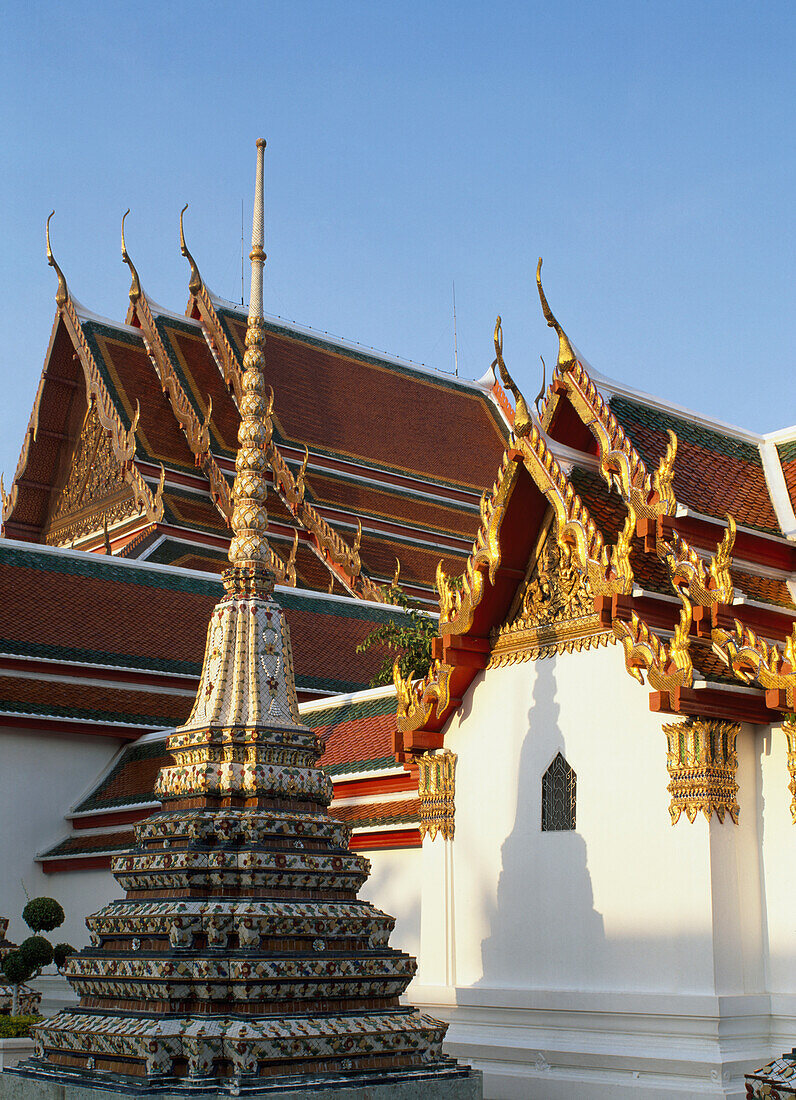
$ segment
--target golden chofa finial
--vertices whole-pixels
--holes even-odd
[[[189,207],[187,202],[180,213],[180,241],[181,253],[189,262],[191,274],[189,284],[189,291],[196,296],[202,287],[202,279],[195,261],[187,247],[185,241],[183,225],[183,217],[185,212]]]
[[[571,369],[576,361],[576,356],[573,350],[569,339],[551,311],[544,292],[541,279],[542,257],[538,261],[536,276],[538,291],[544,316],[549,327],[555,330],[559,338],[559,347],[557,367],[562,373]]]
[[[55,213],[54,209],[49,216],[46,223],[46,248],[47,258],[49,266],[53,267],[57,275],[58,281],[58,285],[55,297],[56,302],[59,307],[66,305],[69,295],[66,280],[61,269],[55,260],[51,249],[49,228],[51,220]]]
[[[497,364],[503,384],[513,395],[515,400],[514,433],[518,436],[524,436],[531,430],[532,422],[527,404],[521,392],[513,380],[505,365],[502,352],[503,346],[502,321],[500,316],[497,316],[494,334],[494,342],[496,358],[492,365],[493,367]]]
[[[251,293],[241,387],[239,445],[236,461],[236,475],[233,487],[234,508],[231,520],[233,535],[228,555],[233,568],[224,578],[232,591],[242,592],[260,584],[273,583],[273,578],[267,569],[270,553],[265,534],[268,524],[266,505],[267,487],[265,476],[268,466],[267,448],[270,438],[264,376],[265,356],[264,351],[263,292],[264,184],[263,180],[265,140],[257,141],[257,163],[251,253]]]
[[[127,251],[125,242],[124,227],[125,220],[130,212],[129,208],[122,217],[121,230],[121,239],[122,261],[130,267],[131,275],[131,286],[129,292],[129,296],[131,303],[137,302],[141,296],[141,287],[139,277],[136,269]]]

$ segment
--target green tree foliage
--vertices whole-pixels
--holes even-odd
[[[26,981],[32,976],[34,970],[24,958],[19,950],[10,952],[3,958],[1,963],[3,974],[12,985],[17,985]]]
[[[22,916],[27,925],[35,932],[44,931],[50,931],[64,923],[65,914],[61,905],[54,899],[47,897],[39,897],[28,902],[23,910]]]
[[[382,647],[389,652],[369,686],[373,687],[392,683],[394,659],[398,655],[401,674],[405,678],[411,674],[417,677],[425,676],[431,663],[431,652],[432,640],[437,634],[437,620],[410,605],[408,596],[399,585],[394,583],[383,591],[383,601],[402,609],[403,614],[376,627],[357,647],[357,652],[364,652],[373,647]]]
[[[33,971],[39,970],[53,962],[53,946],[44,936],[34,935],[29,937],[20,944],[19,951],[23,959]]]
[[[53,951],[53,960],[59,971],[63,970],[66,961],[69,956],[76,953],[76,949],[68,943],[62,942],[55,945]]]
[[[16,951],[9,952],[0,962],[0,969],[13,988],[12,1014],[16,1017],[19,1001],[19,986],[37,976],[43,967],[49,965],[55,957],[55,950],[49,940],[43,936],[35,934],[25,939]],[[43,897],[30,900],[23,910],[23,918],[34,933],[51,930],[61,925],[65,918],[64,910],[58,902],[51,898]],[[69,948],[65,955],[59,952],[63,961],[72,950],[67,944],[59,944],[58,948]],[[56,959],[56,963],[60,970],[63,964]]]

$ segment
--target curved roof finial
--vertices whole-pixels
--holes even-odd
[[[187,202],[180,213],[180,241],[181,253],[188,261],[190,266],[191,276],[189,282],[189,291],[193,294],[197,294],[203,285],[202,279],[195,261],[187,247],[185,241],[183,223],[183,218],[185,211],[189,208]]]
[[[136,269],[127,251],[126,246],[124,232],[124,225],[126,217],[130,212],[129,208],[122,217],[121,232],[121,240],[122,258],[123,262],[127,264],[131,272],[131,286],[129,292],[130,302],[135,303],[140,299],[142,291],[138,274]]]
[[[503,384],[510,390],[515,399],[514,431],[517,436],[524,436],[529,432],[532,426],[532,420],[525,399],[509,373],[505,365],[502,352],[503,346],[502,321],[500,316],[497,316],[494,334],[494,342],[496,357],[493,367],[497,363]]]
[[[56,302],[59,307],[64,306],[68,300],[69,294],[65,277],[61,269],[55,260],[51,249],[49,228],[50,222],[55,213],[54,209],[47,219],[46,226],[46,251],[48,264],[55,269],[58,280],[58,285],[55,297]]]
[[[538,290],[544,316],[549,327],[555,329],[559,338],[559,349],[557,366],[560,371],[564,372],[570,370],[574,365],[577,358],[573,350],[569,339],[551,311],[542,286],[541,278],[542,258],[540,257],[538,261],[536,276]]]
[[[544,396],[546,388],[546,365],[542,356],[540,356],[543,369],[542,378],[542,383],[538,394],[534,401],[534,406],[537,411],[537,415],[539,412],[539,405]]]

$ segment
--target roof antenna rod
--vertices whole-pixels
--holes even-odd
[[[244,306],[244,295],[245,261],[244,225],[244,201],[242,197],[241,202],[241,306]]]
[[[454,372],[456,377],[458,377],[458,353],[457,336],[456,313],[455,290],[455,280],[452,281],[453,291],[453,315],[454,337]]]

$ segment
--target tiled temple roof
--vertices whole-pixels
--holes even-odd
[[[742,525],[779,535],[781,531],[770,497],[759,449],[754,443],[687,418],[615,393],[610,399],[610,408],[638,449],[649,470],[656,468],[668,444],[668,430],[674,431],[678,439],[678,452],[674,470],[674,490],[679,502],[696,511],[723,519],[729,512]]]
[[[323,591],[351,591],[367,599],[379,599],[377,585],[391,580],[400,557],[403,582],[413,597],[430,600],[439,557],[453,570],[462,563],[477,522],[478,497],[486,485],[486,472],[505,444],[504,416],[483,387],[309,336],[305,331],[269,322],[268,368],[275,393],[274,437],[288,481],[298,476],[306,446],[310,456],[302,491],[313,522],[285,497],[285,484],[275,485],[268,499],[272,522],[288,534],[298,527],[302,544],[295,583]],[[160,560],[178,560],[205,569],[230,537],[226,519],[239,420],[233,385],[240,373],[243,315],[221,308],[214,320],[228,335],[221,349],[196,315],[180,318],[149,301],[139,289],[123,325],[95,316],[70,298],[59,304],[53,339],[4,519],[6,535],[28,541],[48,540],[103,551],[100,519],[89,525],[93,497],[86,500],[87,516],[48,531],[64,474],[72,465],[89,383],[100,390],[105,431],[109,416],[117,425],[114,449],[129,432],[136,480],[154,494],[162,466],[166,482],[150,515],[128,507],[120,527],[121,504],[109,522],[113,551],[133,558],[164,538],[195,542],[193,553],[160,551]],[[341,558],[350,551],[360,562],[348,576]],[[287,562],[292,545],[274,547]],[[400,431],[395,426],[395,409],[401,409]],[[96,499],[97,517],[108,506]],[[363,523],[362,543],[358,543],[357,522]],[[464,431],[469,446],[459,446]]]
[[[275,438],[284,443],[311,444],[312,449],[334,456],[352,458],[384,470],[408,473],[481,492],[491,481],[495,465],[505,444],[506,432],[484,392],[471,384],[348,348],[267,320],[266,380],[275,391]],[[245,315],[220,307],[216,310],[239,357],[244,347]],[[462,433],[466,424],[467,447],[462,447]]]
[[[0,658],[8,666],[0,669],[0,714],[38,714],[149,729],[184,721],[199,676],[208,616],[222,591],[219,577],[76,551],[63,551],[0,539]],[[290,588],[279,592],[290,625],[299,692],[326,694],[365,688],[384,657],[374,650],[358,655],[355,647],[380,623],[403,614],[399,609]],[[39,683],[27,670],[45,672],[55,663],[55,678]],[[109,685],[88,687],[70,681],[81,678],[104,679]],[[121,681],[121,670],[133,672],[135,683],[127,686]],[[149,685],[173,689],[173,693],[145,691]]]
[[[386,693],[361,700],[341,701],[338,705],[306,710],[302,719],[312,726],[327,743],[321,763],[331,776],[394,767],[392,739],[396,703],[394,690],[388,689]]]

